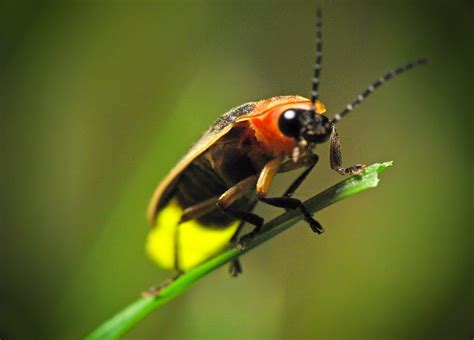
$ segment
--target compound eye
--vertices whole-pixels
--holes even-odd
[[[281,115],[279,119],[278,125],[280,130],[284,135],[295,138],[299,137],[301,131],[301,127],[299,117],[300,112],[298,110],[291,109],[284,111]]]

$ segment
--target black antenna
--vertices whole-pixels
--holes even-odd
[[[314,75],[312,79],[312,89],[311,94],[312,110],[315,111],[315,104],[318,97],[318,90],[320,79],[320,75],[322,59],[322,12],[319,7],[316,12],[316,58],[314,66]]]
[[[398,67],[392,70],[371,84],[362,94],[358,95],[356,99],[351,103],[347,105],[345,109],[341,112],[335,115],[331,122],[335,124],[356,107],[366,98],[372,93],[380,86],[387,81],[407,71],[412,69],[416,66],[426,64],[428,59],[422,58],[417,60]]]

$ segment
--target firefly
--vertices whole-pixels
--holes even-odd
[[[358,174],[366,168],[362,163],[344,167],[342,161],[341,142],[336,128],[340,120],[350,113],[383,84],[408,70],[427,62],[424,58],[396,67],[375,81],[342,110],[328,117],[325,106],[319,99],[319,88],[322,59],[322,24],[321,9],[316,12],[316,55],[312,80],[311,94],[309,99],[296,95],[275,97],[245,104],[236,107],[219,117],[161,182],[156,189],[149,205],[147,215],[151,227],[146,248],[152,259],[162,267],[176,270],[178,275],[196,266],[217,253],[230,243],[234,243],[241,249],[259,233],[264,221],[262,217],[252,212],[257,202],[285,209],[301,211],[306,222],[314,232],[320,234],[325,230],[294,194],[318,162],[318,157],[315,151],[319,144],[329,143],[331,169],[342,175]],[[281,196],[268,196],[269,190],[277,174],[293,171],[299,169],[304,169]],[[236,276],[243,271],[238,259],[231,262],[230,274]],[[242,235],[244,222],[253,225],[253,231]]]

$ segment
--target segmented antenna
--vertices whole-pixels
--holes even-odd
[[[331,122],[334,124],[341,120],[344,116],[353,111],[355,107],[356,107],[380,86],[387,81],[407,71],[412,69],[416,66],[428,63],[426,58],[421,58],[421,59],[414,61],[398,67],[392,70],[374,82],[362,93],[351,103],[347,105],[345,109],[341,112],[335,115]]]
[[[322,12],[319,7],[316,12],[316,58],[314,66],[314,75],[312,79],[312,86],[311,97],[312,107],[314,111],[314,109],[316,100],[318,99],[318,90],[320,79],[320,75],[322,59]]]

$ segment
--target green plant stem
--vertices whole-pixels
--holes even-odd
[[[288,211],[266,223],[263,227],[262,233],[246,245],[244,251],[230,246],[214,257],[185,273],[162,289],[156,297],[143,297],[133,303],[104,323],[89,335],[85,339],[105,339],[116,338],[126,332],[153,310],[179,295],[199,279],[216,269],[247,252],[294,225],[303,218],[300,211]],[[369,188],[376,187],[379,181],[378,174],[393,164],[391,162],[373,164],[360,174],[346,179],[304,202],[308,211],[314,213],[323,209],[328,206],[358,193]]]

